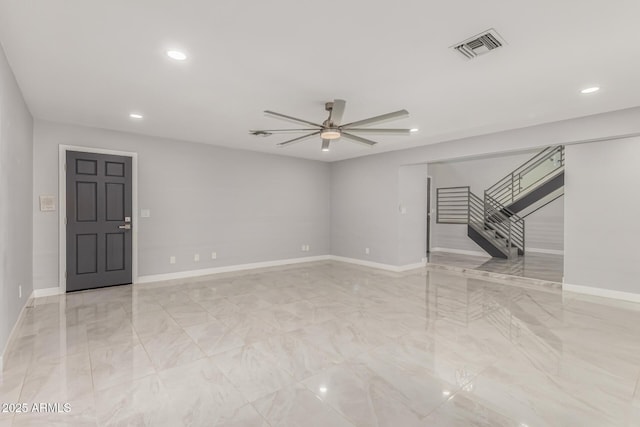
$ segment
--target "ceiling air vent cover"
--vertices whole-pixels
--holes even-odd
[[[455,44],[452,48],[456,50],[467,59],[472,59],[476,57],[487,53],[504,45],[506,43],[499,34],[494,29],[490,29],[472,37],[460,43]]]

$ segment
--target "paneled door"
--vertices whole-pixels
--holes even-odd
[[[66,220],[67,256],[66,292],[132,283],[132,161],[131,157],[71,151],[66,152],[66,184],[67,216]]]

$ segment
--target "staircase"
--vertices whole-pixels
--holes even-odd
[[[564,146],[556,146],[544,149],[485,191],[483,199],[474,194],[469,187],[449,187],[437,189],[437,223],[454,224],[467,224],[467,235],[493,257],[512,258],[524,254],[525,246],[525,223],[524,218],[563,195],[564,191]]]
[[[504,214],[509,215],[516,213],[524,218],[549,203],[560,197],[564,194],[564,146],[556,146],[546,148],[485,191],[485,195],[489,196],[498,203],[505,207]]]

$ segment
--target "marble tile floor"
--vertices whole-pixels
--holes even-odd
[[[0,412],[0,426],[323,426],[436,426],[539,427],[546,426],[615,427],[640,425],[640,305],[502,284],[495,281],[420,269],[404,273],[393,273],[336,262],[321,262],[154,284],[116,287],[33,300],[22,318],[0,374],[0,402],[7,403],[70,403],[70,412]]]
[[[563,256],[559,255],[530,252],[516,258],[510,259],[493,258],[436,251],[429,254],[428,259],[428,263],[458,267],[508,275],[555,282],[561,283],[563,276]]]

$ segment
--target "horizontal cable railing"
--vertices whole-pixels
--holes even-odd
[[[485,201],[470,191],[470,186],[463,187],[449,187],[437,189],[436,218],[437,223],[456,224],[468,224],[480,233],[502,252],[509,256],[513,246],[524,252],[525,238],[524,219],[512,213],[507,214],[506,207],[494,199],[485,194]]]
[[[487,206],[481,198],[470,192],[469,203],[469,223],[475,230],[483,235],[486,239],[490,240],[492,244],[505,254],[509,256],[509,244],[506,238],[501,238],[496,233],[495,227],[490,222],[490,220],[487,215]]]
[[[497,235],[505,239],[510,247],[515,247],[523,251],[525,247],[525,228],[524,219],[513,213],[508,211],[504,206],[490,196],[485,193],[485,202],[484,200],[486,226],[495,231]]]
[[[482,199],[481,199],[473,193],[469,191],[469,223],[479,230],[484,230],[485,224],[484,206]]]
[[[465,187],[454,187],[438,188],[436,191],[436,222],[450,224],[468,224],[468,202],[470,191],[470,187]]]
[[[545,148],[529,160],[523,164],[485,191],[492,199],[501,204],[508,205],[512,203],[520,197],[560,171],[564,166],[564,146],[554,146]]]

